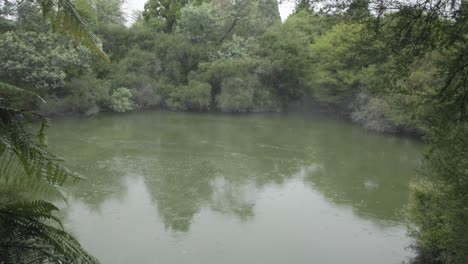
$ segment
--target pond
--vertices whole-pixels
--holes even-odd
[[[418,141],[385,135],[374,134],[342,121],[302,114],[279,114],[227,115],[156,112],[141,112],[119,115],[102,115],[86,119],[64,119],[54,121],[49,131],[49,143],[54,151],[66,159],[70,168],[87,177],[86,181],[67,188],[68,203],[62,210],[65,227],[75,235],[89,252],[97,257],[105,264],[130,263],[233,263],[357,263],[401,263],[413,254],[408,248],[411,243],[403,223],[402,210],[408,199],[408,185],[420,163],[422,146]]]

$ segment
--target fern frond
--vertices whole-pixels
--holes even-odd
[[[33,239],[28,240],[0,240],[0,259],[6,264],[14,264],[22,263],[26,264],[47,263],[66,263],[66,259],[62,256],[54,253],[54,249],[51,245],[42,244]]]
[[[77,0],[75,3],[70,0],[43,0],[42,5],[43,15],[50,20],[54,31],[63,33],[80,42],[89,48],[99,56],[106,61],[110,60],[103,50],[102,41],[92,32],[84,18],[83,15],[94,17],[93,12],[94,14],[93,5],[87,0]]]
[[[48,192],[56,190],[59,194],[59,189],[65,182],[70,180],[75,182],[83,179],[81,176],[68,170],[63,164],[63,159],[49,152],[45,144],[45,137],[44,130],[47,125],[47,120],[42,117],[42,124],[37,136],[38,141],[33,140],[33,135],[24,127],[24,117],[23,112],[4,108],[0,108],[0,181],[9,184],[26,187],[38,191],[44,191]]]
[[[14,214],[14,215],[26,218],[34,219],[39,221],[44,220],[51,220],[57,224],[63,229],[63,227],[59,219],[54,216],[53,213],[54,211],[58,212],[60,210],[56,206],[52,204],[41,200],[37,200],[39,201],[25,202],[19,203],[5,206],[2,210],[6,213]]]
[[[6,83],[0,81],[0,95],[11,94],[23,94],[31,96],[38,98],[41,102],[46,103],[46,101],[39,95],[35,93],[18,87],[10,84]]]
[[[58,219],[53,216],[53,212],[59,211],[54,205],[44,201],[36,201],[25,203],[19,203],[0,208],[0,222],[2,229],[0,244],[0,256],[4,256],[5,259],[16,260],[10,263],[25,263],[24,258],[33,259],[40,259],[50,261],[60,260],[61,263],[85,263],[94,264],[99,263],[98,260],[88,254],[74,238],[63,230],[63,227],[57,228],[42,221],[47,220],[51,220],[56,223],[61,223]],[[22,257],[23,261],[17,261],[17,259]],[[18,251],[24,251],[18,255]]]
[[[95,1],[87,0],[75,0],[73,3],[76,8],[82,17],[84,17],[90,20],[92,20],[92,22],[98,22],[97,12],[97,8],[94,2]]]
[[[64,231],[60,221],[54,214],[59,209],[54,205],[45,201],[34,201],[11,204],[0,207],[0,259],[5,263],[99,263],[96,259],[89,255],[71,235]],[[39,115],[29,112],[0,107],[0,182],[21,187],[30,191],[60,192],[60,187],[68,180],[81,180],[80,176],[71,172],[62,165],[63,160],[49,152],[46,147],[44,131],[47,126],[47,120]],[[36,140],[34,136],[26,126],[28,119],[32,116],[39,117],[42,121]]]

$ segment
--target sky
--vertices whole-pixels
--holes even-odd
[[[124,7],[126,13],[129,14],[136,10],[143,10],[144,6],[144,5],[147,0],[126,0]],[[280,4],[279,7],[281,17],[283,21],[292,13],[294,7],[292,1],[284,1],[285,3]]]

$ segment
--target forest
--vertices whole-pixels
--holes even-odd
[[[87,0],[54,1],[36,0],[11,1],[1,0],[0,5],[0,105],[2,109],[0,137],[0,165],[3,199],[0,205],[0,260],[5,257],[7,263],[30,263],[17,253],[27,247],[31,258],[54,259],[54,254],[65,263],[95,263],[71,236],[60,230],[43,223],[44,219],[55,220],[53,205],[42,201],[31,202],[30,194],[20,198],[26,201],[20,205],[8,198],[19,189],[38,184],[39,193],[79,177],[63,167],[60,160],[48,152],[42,140],[47,119],[65,116],[91,116],[106,112],[124,113],[146,110],[201,112],[218,112],[234,114],[292,112],[318,112],[340,117],[375,132],[417,136],[426,144],[425,159],[411,185],[411,198],[404,212],[417,256],[413,263],[468,263],[468,105],[468,3],[462,0],[375,1],[371,0],[328,1],[296,0],[294,13],[282,22],[276,0],[148,0],[143,11],[128,17],[123,10],[124,0],[94,0],[91,6]],[[54,4],[53,15],[60,19],[60,10],[74,14],[71,19],[64,16],[60,21],[67,23],[76,19],[87,26],[75,35],[67,28],[44,18],[47,8]],[[37,141],[26,124],[43,120]],[[58,235],[70,243],[60,249]],[[37,184],[35,177],[44,178],[46,183]],[[34,231],[20,231],[28,227]]]
[[[1,80],[12,85],[26,87],[45,100],[46,104],[36,98],[25,99],[14,94],[7,96],[11,107],[38,111],[47,116],[74,114],[90,116],[101,111],[125,112],[146,109],[165,109],[179,111],[213,111],[233,113],[270,112],[311,109],[333,112],[349,118],[369,129],[384,132],[411,131],[415,133],[422,132],[423,124],[400,107],[389,107],[404,99],[385,95],[382,91],[390,84],[384,80],[396,63],[385,48],[385,40],[376,41],[363,21],[372,18],[368,6],[358,3],[342,14],[322,14],[307,6],[299,6],[294,14],[282,24],[276,1],[241,1],[232,6],[226,1],[179,3],[178,10],[168,14],[155,13],[153,5],[164,5],[158,1],[146,3],[146,9],[130,27],[126,26],[120,1],[97,1],[97,14],[90,27],[102,40],[104,49],[112,63],[97,60],[89,49],[74,45],[65,39],[50,32],[35,2],[24,1],[20,6],[8,9],[5,5],[4,16],[19,16],[17,21],[3,21],[0,46],[2,50]],[[407,90],[415,86],[421,86],[422,92],[426,92],[431,84],[438,81],[432,74],[435,68],[425,64],[429,69],[412,67],[412,73],[399,81],[400,88]],[[415,96],[407,96],[402,103],[410,104]],[[435,53],[423,59],[433,61],[439,56]]]

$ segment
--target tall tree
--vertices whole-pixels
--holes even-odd
[[[191,1],[189,0],[149,0],[144,7],[143,16],[146,21],[156,20],[156,23],[161,24],[162,31],[167,32],[173,32],[177,23],[177,21],[181,16],[180,10]],[[204,0],[194,0],[193,3],[198,4],[204,2]]]
[[[296,0],[296,6],[294,12],[297,13],[303,10],[307,11],[309,12],[313,10],[313,4],[314,0]]]
[[[349,16],[353,19],[358,20],[362,19],[367,18],[370,16],[369,4],[369,0],[353,0],[349,6],[349,7],[346,13]]]
[[[123,10],[123,5],[125,0],[94,0],[96,7],[96,19],[100,25],[119,25],[124,24],[126,20]]]
[[[222,6],[226,14],[226,21],[225,32],[219,42],[220,45],[227,38],[236,35],[246,37],[257,37],[263,34],[270,28],[281,23],[281,20],[278,7],[278,2],[275,0],[237,0],[232,2],[224,3]]]

